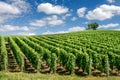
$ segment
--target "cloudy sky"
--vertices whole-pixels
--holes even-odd
[[[62,33],[76,31],[81,31],[86,29],[88,23],[93,22],[98,22],[100,27],[98,28],[101,29],[107,29],[120,30],[120,0],[0,0],[0,34],[11,35],[34,35],[45,34]]]

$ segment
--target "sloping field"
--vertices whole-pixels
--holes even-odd
[[[63,34],[46,35],[34,36],[0,36],[0,52],[1,50],[0,57],[0,69],[1,71],[14,72],[36,73],[43,73],[47,75],[46,73],[56,73],[62,75],[69,75],[86,76],[90,75],[97,76],[119,76],[120,74],[120,31],[83,31],[81,32],[75,32]]]

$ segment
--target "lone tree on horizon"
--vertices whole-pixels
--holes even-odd
[[[89,23],[88,26],[87,30],[88,28],[88,30],[91,29],[96,30],[99,26],[99,24],[95,22],[91,23]]]

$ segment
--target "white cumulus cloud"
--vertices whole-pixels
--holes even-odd
[[[71,19],[72,21],[76,21],[78,19],[76,17],[72,17]]]
[[[19,14],[20,12],[19,8],[18,8],[15,6],[8,4],[4,2],[0,2],[0,14]]]
[[[106,0],[110,3],[114,3],[116,1],[114,0]]]
[[[49,30],[41,34],[46,34],[44,35],[49,34],[58,34],[71,32],[82,31],[86,29],[84,27],[76,26],[77,27],[72,27],[65,31],[59,31],[55,32],[49,31]]]
[[[29,28],[26,26],[18,26],[6,25],[0,25],[0,32],[4,32],[8,31],[6,32],[11,31],[19,31],[17,30],[22,31],[29,31]]]
[[[31,27],[32,26],[40,27],[49,26],[54,26],[63,25],[64,23],[65,22],[57,17],[59,16],[53,15],[52,16],[44,18],[39,20],[34,20],[36,21],[30,22]]]
[[[23,0],[6,0],[7,2],[0,1],[0,23],[5,21],[6,20],[18,17],[18,15],[22,14],[24,12],[28,11],[29,5],[28,3]]]
[[[16,34],[12,34],[15,35],[22,35],[31,36],[36,35],[36,33],[30,32],[20,32]]]
[[[100,21],[104,20],[109,19],[117,15],[120,15],[120,6],[110,5],[104,4],[100,6],[94,9],[95,10],[88,11],[88,14],[86,16],[87,19],[92,20],[102,20]]]
[[[69,9],[65,7],[58,5],[53,5],[50,3],[43,3],[39,4],[37,8],[38,10],[38,12],[43,12],[47,14],[62,14],[67,13]]]
[[[69,13],[62,16],[63,21],[64,20],[68,17],[70,17],[72,15]]]
[[[84,17],[85,13],[87,9],[86,7],[81,7],[83,8],[79,8],[77,11],[78,16],[80,17]]]
[[[30,22],[31,27],[32,26],[34,26],[41,27],[46,26],[46,24],[47,24],[45,20],[34,20],[36,21]]]
[[[111,24],[101,25],[97,28],[102,29],[106,29],[115,28],[119,26],[120,26],[120,24],[116,23],[109,23]]]
[[[47,35],[45,34],[58,34],[67,33],[69,31],[60,31],[54,32],[47,30],[49,31],[47,31],[41,34]]]
[[[30,4],[27,2],[25,1],[27,0],[9,0],[11,3],[11,5],[15,6],[20,9],[21,12],[28,12],[30,8]]]
[[[77,27],[72,27],[68,29],[69,32],[80,31],[86,30],[85,29],[85,27],[75,26]]]

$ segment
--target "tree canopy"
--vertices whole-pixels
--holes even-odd
[[[88,28],[88,30],[91,29],[96,30],[99,26],[99,24],[95,22],[91,23],[89,23],[88,26],[87,30]]]

